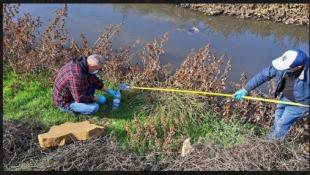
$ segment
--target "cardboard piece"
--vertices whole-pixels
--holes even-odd
[[[88,121],[84,121],[82,122],[73,123],[71,122],[67,122],[63,124],[51,127],[49,131],[49,132],[41,134],[38,135],[38,137],[39,143],[42,148],[46,148],[58,146],[62,146],[76,140],[86,140],[92,137],[95,137],[100,135],[103,134],[103,127],[92,124]]]

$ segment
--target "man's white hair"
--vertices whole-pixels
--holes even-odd
[[[104,63],[104,59],[102,55],[94,54],[91,55],[86,58],[90,61],[94,62],[98,65],[102,65]]]

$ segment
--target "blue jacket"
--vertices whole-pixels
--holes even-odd
[[[284,76],[287,72],[285,71],[280,71],[276,69],[275,69],[272,65],[264,69],[249,80],[244,88],[246,90],[249,92],[267,81],[268,81],[275,77],[277,86],[277,90],[280,85],[282,81]],[[296,78],[294,86],[294,94],[296,102],[302,103],[308,105],[309,103],[309,60],[305,65],[303,70],[298,78]]]

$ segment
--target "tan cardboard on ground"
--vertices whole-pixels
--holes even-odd
[[[38,135],[38,137],[39,143],[42,148],[47,148],[57,146],[62,146],[73,141],[78,140],[85,140],[92,137],[101,135],[103,132],[103,127],[92,124],[91,125],[89,121],[85,121],[81,122],[74,123],[70,122],[67,122],[63,124],[51,127],[49,131],[49,132],[41,134]]]

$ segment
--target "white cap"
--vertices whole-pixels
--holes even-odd
[[[286,70],[290,68],[296,67],[302,65],[303,65],[304,62],[306,58],[306,54],[299,50],[287,50],[283,55],[278,58],[277,58],[272,61],[272,65],[278,70]]]

